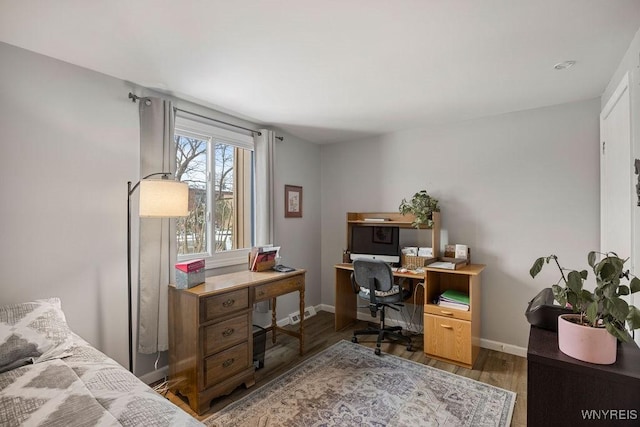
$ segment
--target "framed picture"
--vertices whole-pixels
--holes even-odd
[[[373,243],[378,243],[391,244],[393,239],[392,233],[392,229],[389,227],[373,227]]]
[[[301,218],[302,216],[303,189],[301,186],[285,185],[285,218],[291,217],[296,218]]]

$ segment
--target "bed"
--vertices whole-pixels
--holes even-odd
[[[199,422],[149,387],[120,365],[93,347],[69,329],[58,297],[0,307],[0,425],[5,426],[140,426],[202,426]]]

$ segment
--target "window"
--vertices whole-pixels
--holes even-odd
[[[177,116],[175,127],[176,159],[176,179],[189,184],[189,216],[176,220],[177,250],[179,259],[206,258],[208,268],[247,262],[247,250],[252,246],[253,236],[253,188],[252,181],[254,166],[252,137],[220,128],[182,116]]]

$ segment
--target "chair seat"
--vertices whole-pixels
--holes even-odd
[[[377,302],[382,303],[400,303],[411,296],[410,290],[402,289],[402,295],[400,295],[400,291],[399,286],[395,285],[391,291],[396,291],[391,293],[387,292],[383,292],[377,291],[375,293]],[[369,302],[370,300],[370,293],[369,289],[364,288],[360,288],[358,295],[362,300]]]

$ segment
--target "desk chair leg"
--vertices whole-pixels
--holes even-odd
[[[399,326],[395,326],[389,327],[385,326],[385,310],[383,306],[381,311],[380,320],[380,327],[376,328],[372,327],[362,330],[357,330],[353,332],[352,343],[358,343],[357,335],[377,335],[376,347],[374,351],[375,355],[381,355],[381,344],[385,337],[391,338],[395,341],[405,342],[407,351],[413,351],[412,342],[410,336],[405,336],[397,332],[403,329]]]

